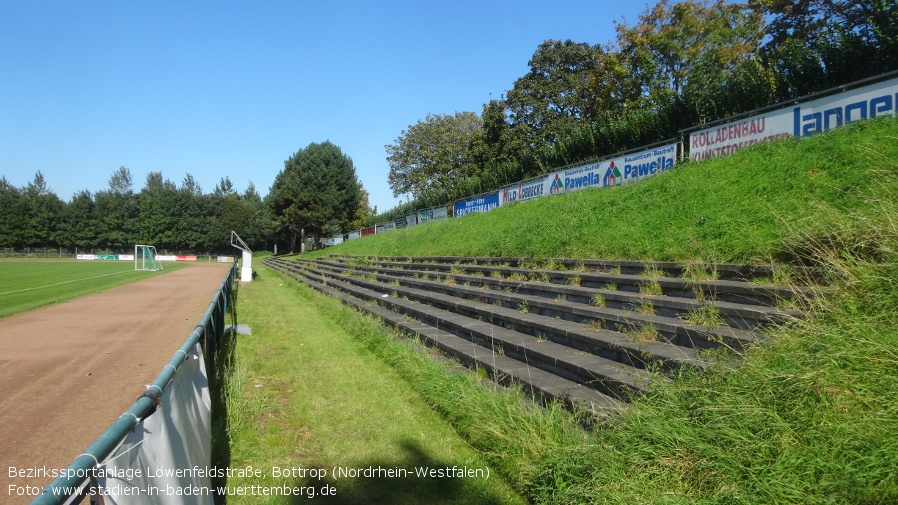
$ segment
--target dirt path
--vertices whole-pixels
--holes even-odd
[[[33,496],[21,496],[9,486],[31,486],[41,489],[53,479],[10,477],[10,468],[64,468],[126,411],[156,377],[200,321],[230,264],[198,263],[165,274],[57,305],[0,320],[0,486],[0,503],[28,503]]]

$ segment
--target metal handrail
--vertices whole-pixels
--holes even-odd
[[[178,370],[201,337],[205,336],[207,327],[211,324],[214,333],[221,333],[215,336],[220,338],[224,332],[224,324],[216,326],[214,316],[218,315],[223,319],[228,307],[228,303],[236,277],[237,265],[236,260],[220,285],[199,323],[157,377],[152,384],[147,386],[147,392],[155,390],[157,393],[145,393],[81,454],[31,501],[31,505],[62,505],[68,503],[73,499],[81,499],[81,495],[95,469],[112,453],[132,430],[144,419],[152,414],[156,408],[157,399],[170,384]],[[65,491],[78,489],[78,493]]]

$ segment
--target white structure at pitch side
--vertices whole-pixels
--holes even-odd
[[[241,273],[241,282],[251,282],[252,278],[252,257],[253,253],[244,241],[232,229],[231,238],[231,245],[236,248],[242,250]]]

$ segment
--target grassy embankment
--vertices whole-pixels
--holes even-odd
[[[165,270],[156,272],[144,271],[135,271],[133,262],[105,261],[27,260],[1,260],[0,265],[0,318],[14,314],[98,292],[185,266],[181,264],[166,265]]]
[[[898,334],[895,317],[898,308],[898,120],[866,122],[806,140],[764,144],[725,159],[684,165],[665,175],[631,186],[539,199],[477,215],[346,243],[323,253],[397,255],[499,255],[545,257],[585,257],[730,262],[804,262],[823,267],[836,291],[825,300],[809,303],[810,317],[776,331],[767,345],[749,350],[738,369],[688,373],[638,402],[613,424],[588,434],[574,428],[560,409],[534,410],[523,405],[513,390],[495,394],[480,386],[474,376],[446,372],[445,366],[398,344],[367,319],[315,296],[302,295],[412,384],[420,399],[438,412],[532,503],[898,503]]]

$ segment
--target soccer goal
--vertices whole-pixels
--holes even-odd
[[[150,245],[135,245],[135,252],[134,256],[135,262],[135,270],[147,270],[154,271],[163,269],[162,263],[157,258],[157,253],[155,247]]]

